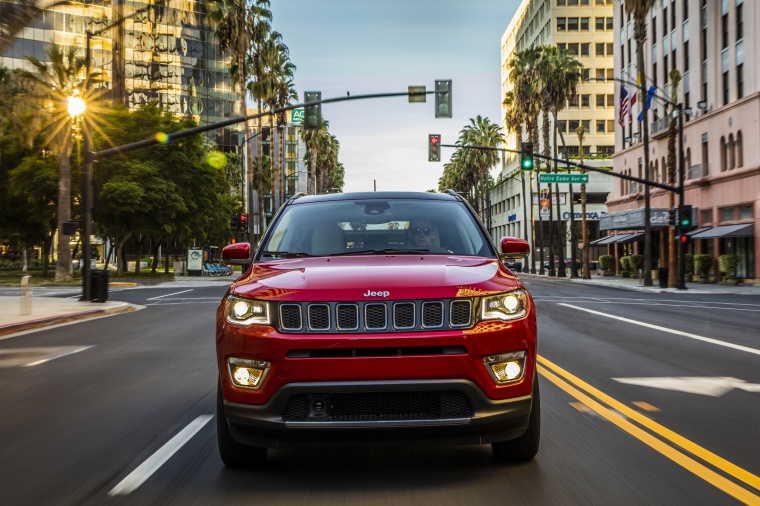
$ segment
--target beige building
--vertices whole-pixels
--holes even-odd
[[[759,45],[760,5],[756,1],[734,0],[659,0],[647,19],[647,41],[644,50],[646,85],[664,98],[671,99],[670,70],[676,68],[684,77],[676,91],[676,101],[684,106],[685,203],[694,206],[697,229],[690,234],[689,252],[709,254],[713,257],[712,278],[720,279],[718,257],[723,254],[739,254],[738,277],[749,282],[760,282],[760,262],[757,258],[760,230],[760,56],[753,49]],[[649,123],[649,172],[644,171],[644,149],[642,123],[637,120],[643,100],[639,99],[618,129],[615,145],[614,170],[618,172],[667,184],[667,130],[674,110],[654,97],[646,118]],[[615,5],[614,78],[627,80],[636,75],[636,44],[633,38],[633,20],[626,15],[622,5]],[[611,214],[634,210],[644,206],[642,185],[618,180],[607,204]],[[667,266],[667,224],[652,218],[653,267]],[[651,188],[651,209],[668,211],[669,205],[668,192]],[[632,94],[632,87],[618,81],[607,85],[615,88],[615,102],[619,104],[622,85]],[[643,243],[636,243],[633,250],[642,252]]]
[[[564,138],[567,154],[571,160],[579,155],[579,139],[575,131],[582,125],[586,133],[583,142],[585,159],[594,158],[593,166],[611,167],[611,159],[614,149],[615,121],[615,102],[613,85],[604,82],[586,81],[586,78],[605,78],[614,76],[613,56],[614,0],[523,0],[501,39],[501,78],[502,98],[512,87],[509,81],[509,62],[515,53],[533,46],[552,45],[572,50],[583,65],[584,80],[578,88],[577,94],[558,115],[558,128]],[[492,235],[524,235],[522,200],[515,193],[521,191],[521,185],[512,184],[510,177],[520,170],[517,155],[506,155],[501,175],[505,182],[494,193],[499,200],[492,199],[493,211]],[[608,176],[592,174],[588,190],[590,203],[587,210],[592,239],[598,236],[599,217],[607,211],[604,202],[613,184]],[[580,214],[579,185],[574,185],[571,195],[569,185],[559,185],[559,194],[553,199],[561,205],[561,223],[554,222],[553,236],[567,235],[563,254],[555,251],[555,256],[569,257],[572,244],[568,235],[571,197],[576,202],[572,215]],[[519,139],[502,124],[506,139],[505,148],[519,150],[523,139]],[[537,239],[536,248],[544,248],[548,262],[549,220],[542,220],[544,242]],[[534,185],[533,203],[537,226],[539,222],[538,191]],[[542,146],[535,146],[536,153],[543,153]],[[558,137],[558,144],[562,153],[562,140]],[[528,222],[528,238],[533,233]],[[502,107],[502,119],[505,111]]]

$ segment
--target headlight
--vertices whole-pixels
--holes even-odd
[[[269,303],[267,302],[230,296],[225,302],[225,312],[227,321],[235,324],[249,326],[247,325],[258,324],[266,325],[270,324],[270,320]]]
[[[510,320],[520,318],[526,314],[527,296],[523,290],[517,290],[507,293],[482,298],[481,320],[492,320],[496,319],[505,320]]]

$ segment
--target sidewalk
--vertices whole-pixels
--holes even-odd
[[[31,298],[24,297],[19,286],[17,296],[0,296],[0,339],[8,335],[24,331],[68,322],[133,311],[141,307],[129,303],[111,300],[102,303],[81,301],[76,298],[66,298],[40,295],[41,290],[33,288]],[[177,276],[174,281],[139,286],[146,288],[182,288],[204,286],[228,285],[238,277],[203,277]],[[109,290],[115,289],[137,287],[138,283],[109,282]],[[109,293],[109,299],[119,297],[114,293]]]
[[[23,314],[21,291],[19,287],[19,296],[0,296],[0,338],[18,332],[67,322],[132,311],[140,307],[125,302],[109,301],[102,303],[84,302],[74,298],[67,298],[33,295],[29,303],[30,312]],[[593,274],[590,280],[550,277],[546,275],[523,273],[516,273],[523,280],[537,279],[556,282],[589,284],[612,287],[625,290],[654,293],[702,294],[731,294],[760,295],[760,285],[744,284],[730,286],[717,283],[709,284],[687,283],[687,290],[680,290],[673,288],[659,288],[659,280],[654,280],[654,287],[644,287],[641,279],[622,278],[618,276],[608,277]],[[179,276],[173,281],[150,285],[140,285],[145,288],[183,288],[203,286],[215,286],[232,283],[236,277],[201,277]],[[109,283],[110,289],[136,287],[137,283],[115,283]],[[113,298],[116,293],[111,293],[108,297]]]
[[[760,284],[741,284],[733,286],[717,283],[702,284],[697,282],[687,282],[685,291],[675,288],[661,288],[657,279],[653,280],[653,286],[647,288],[643,284],[644,279],[626,278],[619,276],[604,276],[592,273],[590,281],[578,278],[570,279],[568,270],[568,277],[561,278],[544,275],[525,273],[516,273],[522,279],[540,279],[549,281],[588,284],[612,287],[624,290],[657,293],[700,294],[729,294],[760,295]]]

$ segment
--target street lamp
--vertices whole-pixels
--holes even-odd
[[[676,109],[673,115],[677,115],[678,121],[679,151],[679,166],[678,171],[679,183],[676,189],[679,197],[679,209],[683,209],[684,201],[684,193],[685,163],[683,139],[683,119],[684,111],[682,102],[677,104],[653,92],[651,96]],[[649,184],[645,184],[645,233],[644,237],[645,269],[644,286],[652,286],[651,269],[652,265],[651,250],[651,216]],[[644,111],[643,132],[645,176],[644,180],[649,181],[649,131],[645,104]],[[685,260],[685,244],[679,240],[679,260],[678,289],[686,289],[684,268]],[[587,81],[605,81],[609,79],[633,86],[638,87],[637,83],[614,77],[610,78],[588,78]],[[681,235],[686,232],[679,225]],[[702,101],[697,105],[703,109]],[[641,90],[644,88],[642,83]]]
[[[91,260],[90,241],[92,213],[91,194],[90,188],[91,184],[92,157],[91,146],[91,135],[89,122],[85,120],[82,124],[84,155],[82,170],[82,196],[81,207],[83,255],[82,277],[83,283],[82,300],[88,301],[92,300],[90,282],[91,278],[90,265]],[[142,8],[129,15],[119,19],[95,32],[86,31],[85,67],[85,90],[89,89],[91,58],[91,40],[93,36],[97,36],[129,19],[147,11],[147,8]],[[71,115],[72,103],[77,103],[72,107],[79,107],[83,113],[87,110],[83,98],[69,99],[69,111]]]

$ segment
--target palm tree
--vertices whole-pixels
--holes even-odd
[[[639,75],[639,97],[646,97],[646,76],[644,58],[644,46],[647,36],[647,20],[656,0],[626,0],[624,4],[625,13],[634,17],[634,38],[636,42],[636,62]],[[652,286],[652,273],[651,234],[650,217],[645,211],[644,259],[644,286]],[[644,141],[644,179],[648,180],[650,172],[649,161],[649,148],[648,144],[649,134],[649,127],[645,109],[645,117],[642,123],[642,134]],[[649,184],[644,184],[646,209],[649,209],[650,195]]]
[[[474,149],[465,149],[463,155],[465,165],[470,167],[473,172],[475,189],[480,185],[480,192],[476,191],[476,209],[480,210],[481,218],[490,234],[490,225],[488,213],[488,190],[490,186],[490,169],[499,162],[499,154],[496,150]],[[495,148],[501,144],[503,140],[500,126],[479,115],[477,117],[469,120],[469,124],[462,129],[457,144],[468,146],[479,146]]]
[[[522,119],[519,110],[515,104],[514,95],[514,91],[507,91],[503,103],[505,107],[505,124],[509,132],[515,131],[517,142],[516,148],[520,150],[522,139]],[[523,237],[528,240],[527,224],[528,220],[528,213],[526,195],[525,172],[520,166],[520,176],[522,189],[523,215]]]
[[[71,220],[71,172],[70,159],[72,147],[71,139],[74,120],[69,113],[69,99],[75,96],[83,96],[86,88],[83,78],[84,58],[77,57],[77,49],[72,46],[65,48],[53,43],[48,51],[49,64],[32,57],[27,58],[36,71],[22,73],[34,84],[36,97],[45,102],[50,119],[47,125],[48,129],[47,136],[58,157],[58,180],[57,227],[58,232],[56,274],[55,281],[67,282],[72,280],[72,258],[68,235],[63,234],[63,224]]]
[[[17,0],[14,2],[0,3],[0,17],[3,21],[0,25],[0,54],[13,43],[13,39],[26,27],[30,25],[35,19],[41,16],[42,12],[57,6],[62,5],[70,4],[70,0],[47,2],[43,3],[38,0]]]
[[[541,52],[537,48],[531,47],[515,54],[509,63],[510,72],[509,79],[514,87],[514,102],[518,109],[518,115],[526,125],[527,139],[538,145],[537,121],[540,110],[540,103],[534,99],[538,90],[539,82],[537,68],[537,63]],[[532,228],[531,249],[535,256],[536,232],[534,210],[532,199],[534,192],[534,177],[535,171],[531,171],[530,178],[530,198],[524,202],[530,206],[530,211]],[[543,260],[543,247],[540,252],[539,273],[544,275]],[[531,263],[531,273],[536,274],[535,259]],[[541,226],[539,230],[541,242],[543,241]]]
[[[337,138],[329,133],[329,122],[323,119],[321,128],[317,130],[307,129],[302,129],[301,134],[306,146],[304,160],[310,168],[314,186],[313,191],[317,194],[328,192],[335,177],[335,172],[343,168],[338,162],[339,144]]]
[[[672,186],[676,186],[676,152],[677,122],[671,119],[668,132],[668,153],[667,162],[668,184]],[[669,267],[668,278],[668,287],[678,287],[677,255],[677,251],[675,239],[675,225],[668,228],[668,263]],[[669,74],[671,82],[671,103],[676,103],[677,99],[677,90],[681,80],[681,72],[677,69],[672,69]],[[669,209],[675,209],[675,192],[671,191],[669,194]]]
[[[237,88],[241,99],[242,114],[247,116],[246,85],[248,75],[245,59],[253,44],[261,41],[255,37],[262,29],[263,20],[271,19],[271,12],[266,8],[270,5],[268,0],[216,0],[209,14],[210,19],[216,24],[216,36],[222,52],[231,51],[230,79]],[[248,184],[250,188],[254,188],[252,139],[249,137],[250,127],[248,120],[245,120]],[[259,117],[258,131],[261,132],[261,121]],[[259,210],[264,207],[259,204]],[[261,211],[258,217],[262,218]]]
[[[561,50],[555,46],[544,48],[542,56],[541,71],[541,79],[543,84],[541,97],[544,110],[544,137],[545,155],[549,155],[547,147],[549,132],[549,126],[546,112],[551,112],[554,120],[554,150],[553,155],[555,159],[555,172],[557,172],[556,160],[557,156],[557,118],[558,112],[565,108],[568,99],[576,94],[577,87],[581,81],[583,65],[577,60],[573,52],[568,50]],[[565,269],[564,254],[560,254],[559,271],[558,276],[565,277]],[[557,222],[561,224],[559,204],[559,198],[557,204]],[[560,253],[564,250],[560,233]],[[555,192],[559,194],[558,185],[555,185]],[[561,133],[563,146],[565,144],[564,137]],[[553,269],[553,262],[549,269]]]

